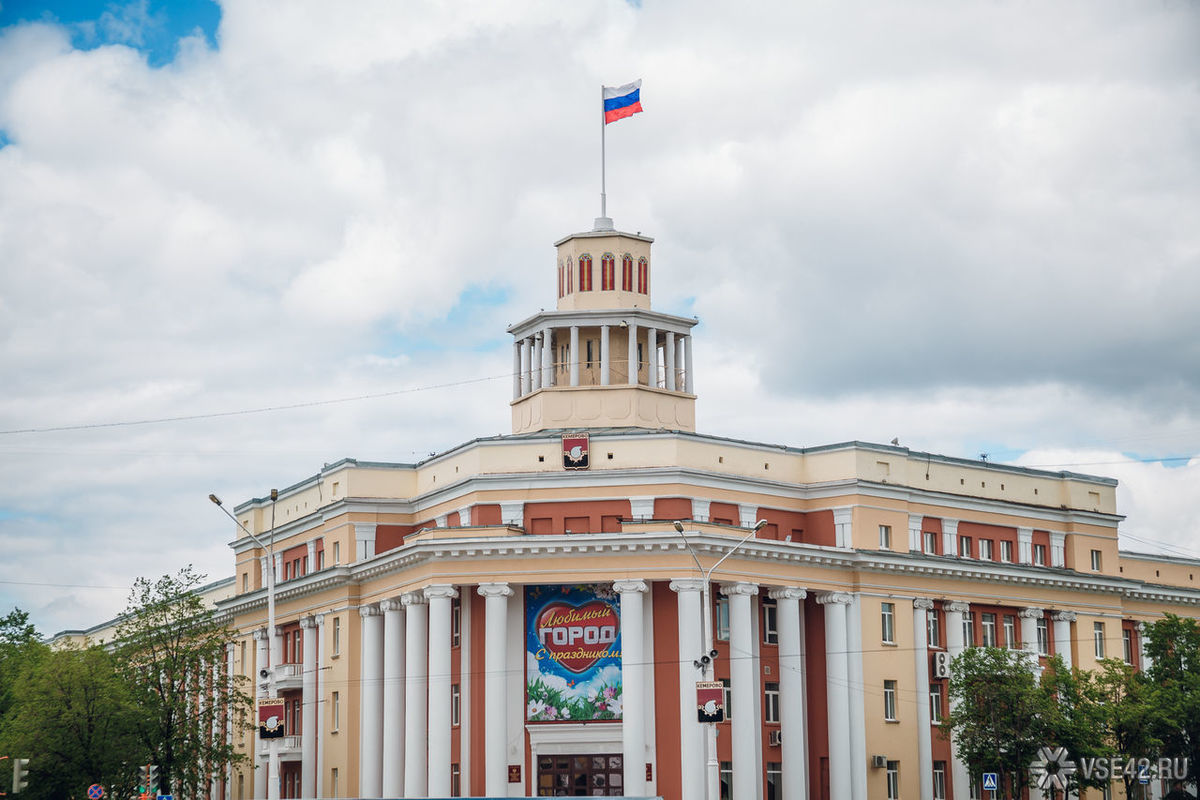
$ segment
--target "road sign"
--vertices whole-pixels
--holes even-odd
[[[157,800],[173,800],[173,795],[165,795],[162,794],[158,795]]]
[[[99,784],[93,784],[87,788],[87,797],[91,800],[102,800],[105,794],[105,791],[103,786]]]
[[[983,790],[998,791],[998,773],[992,773],[983,773],[982,780],[982,786]]]

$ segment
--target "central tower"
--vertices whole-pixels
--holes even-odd
[[[557,304],[555,311],[541,312],[507,329],[514,337],[512,423],[514,433],[567,428],[630,427],[695,431],[695,403],[691,331],[698,321],[651,310],[651,238],[599,226],[593,231],[573,234],[556,242]]]

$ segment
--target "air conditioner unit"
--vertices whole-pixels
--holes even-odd
[[[949,653],[945,651],[935,652],[933,659],[932,678],[948,678],[950,675],[950,666],[951,658]]]
[[[782,734],[781,730],[771,730],[769,733],[769,746],[776,747],[781,745],[782,738]]]
[[[871,758],[871,766],[877,768],[885,768],[887,765],[887,759],[886,755],[873,755]]]

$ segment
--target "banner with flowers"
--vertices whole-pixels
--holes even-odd
[[[527,667],[526,672],[527,720],[531,722],[584,721],[622,718],[619,599],[610,585],[582,584],[576,585],[526,586],[525,593]]]

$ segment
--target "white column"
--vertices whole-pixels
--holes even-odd
[[[824,606],[825,618],[828,737],[830,788],[832,798],[852,798],[851,775],[851,751],[847,619],[851,596],[843,592],[829,592],[818,596],[816,601]]]
[[[748,528],[752,528],[757,522],[758,506],[754,504],[743,504],[738,505],[739,511],[739,523],[741,527]]]
[[[424,595],[419,592],[404,593],[401,599],[406,613],[405,678],[404,797],[422,797],[426,795],[428,733],[426,724],[427,718],[427,643],[428,609]]]
[[[690,334],[684,337],[685,390],[689,394],[695,394],[693,372],[692,336]]]
[[[1018,559],[1020,564],[1029,565],[1033,564],[1032,553],[1032,528],[1028,527],[1018,527]]]
[[[963,629],[963,615],[969,612],[969,604],[961,602],[944,602],[946,625],[947,652],[952,659],[961,654],[965,648]],[[951,765],[953,793],[955,798],[969,798],[970,779],[966,766],[955,754],[953,737],[951,743]],[[958,705],[951,697],[951,712]]]
[[[678,653],[680,676],[680,706],[681,736],[679,749],[681,769],[681,796],[688,799],[705,797],[705,771],[704,732],[697,716],[695,683],[701,676],[692,663],[701,653],[701,593],[703,581],[696,579],[678,579],[670,582],[669,588],[677,594],[678,612]]]
[[[575,325],[571,325],[570,330],[569,364],[570,386],[579,386],[579,328]]]
[[[553,340],[553,328],[547,327],[543,332],[543,339],[541,353],[541,360],[543,373],[542,378],[542,383],[544,387],[552,387],[555,383],[555,378],[553,366],[554,347]]]
[[[1056,653],[1062,657],[1066,667],[1070,669],[1073,665],[1071,631],[1071,624],[1077,619],[1074,611],[1059,611],[1052,615],[1054,644]],[[1036,619],[1035,621],[1035,637],[1036,635]]]
[[[733,708],[742,709],[732,721],[731,738],[733,766],[733,796],[740,799],[757,797],[762,770],[756,757],[755,738],[759,733],[752,710],[758,702],[754,689],[757,661],[753,654],[751,598],[759,592],[756,584],[741,582],[721,586],[721,593],[729,598],[730,628],[730,677]]]
[[[459,595],[453,585],[430,585],[423,590],[429,606],[429,630],[428,727],[429,731],[427,792],[431,795],[448,797],[450,793],[451,745],[451,626],[452,600]]]
[[[513,380],[513,400],[521,398],[521,377],[522,373],[521,364],[522,357],[521,348],[521,341],[514,341],[512,378]]]
[[[677,390],[682,391],[685,385],[684,346],[685,335],[679,334],[675,336],[675,363],[676,385]]]
[[[508,791],[506,742],[507,730],[505,675],[507,664],[507,602],[514,593],[507,583],[486,583],[478,586],[477,593],[485,599],[485,651],[484,655],[485,737],[485,794],[494,797],[506,795]]]
[[[637,325],[635,321],[628,322],[628,343],[627,370],[628,374],[627,383],[630,385],[637,385],[639,364],[637,348]]]
[[[382,785],[383,796],[391,798],[401,797],[403,793],[405,693],[404,643],[405,631],[403,604],[399,598],[389,598],[379,603],[383,613],[384,641],[382,702],[383,714],[382,748],[383,752]]]
[[[521,373],[521,381],[522,395],[530,394],[532,388],[532,372],[533,368],[532,349],[532,341],[531,337],[527,337],[521,340],[521,354],[522,358]]]
[[[1149,671],[1153,665],[1153,660],[1146,648],[1146,632],[1147,626],[1145,622],[1138,622],[1138,629],[1139,659],[1139,669],[1144,673]],[[1071,621],[1075,621],[1073,617]]]
[[[274,556],[274,579],[277,586],[282,582],[282,553],[276,553]]]
[[[1030,666],[1036,676],[1040,676],[1042,671],[1040,667],[1037,634],[1037,620],[1042,619],[1044,615],[1044,608],[1022,608],[1018,613],[1020,621],[1022,645],[1030,659]]]
[[[807,744],[805,734],[804,682],[802,655],[801,620],[801,601],[808,595],[803,588],[785,587],[770,590],[769,596],[776,601],[779,637],[778,651],[779,663],[782,776],[782,797],[787,798],[804,798],[807,794]]]
[[[542,389],[543,374],[543,334],[540,332],[533,336],[533,350],[531,362],[532,384],[532,390],[536,391]]]
[[[913,602],[914,653],[917,706],[917,742],[920,798],[933,798],[931,709],[929,691],[929,658],[927,636],[927,614],[933,610],[933,602],[925,598],[916,598]]]
[[[922,530],[923,516],[919,514],[910,514],[908,518],[909,540],[909,550],[912,552],[923,552]]]
[[[316,547],[317,543],[317,539],[310,539],[307,543],[306,549],[307,561],[307,567],[306,574],[317,571]]]
[[[658,364],[657,329],[653,327],[647,327],[647,342],[648,348],[647,359],[649,367],[648,380],[648,386],[658,388]]]
[[[610,385],[610,350],[609,325],[601,325],[600,355],[601,365],[601,378],[600,385],[605,386]]]
[[[676,387],[676,379],[675,364],[676,360],[675,335],[673,331],[667,331],[665,335],[664,351],[665,361],[665,388],[671,391],[675,391]]]
[[[943,545],[942,554],[948,556],[957,556],[959,552],[957,538],[957,534],[958,520],[946,519],[942,519],[942,533]]]
[[[317,653],[318,633],[315,620],[311,615],[299,619],[302,635],[303,659],[302,672],[302,721],[301,744],[302,758],[301,797],[312,798],[316,796],[316,747],[319,734],[317,723],[317,710],[318,706],[317,681],[318,672]]]
[[[645,768],[646,758],[645,738],[647,725],[646,680],[648,658],[645,653],[643,594],[649,590],[645,580],[614,580],[613,589],[620,595],[621,643],[621,661],[623,696],[622,746],[624,769],[623,795],[640,796],[646,794]]]
[[[254,668],[251,672],[251,677],[257,686],[256,697],[261,700],[267,696],[266,683],[259,678],[260,670],[269,669],[269,658],[268,653],[269,643],[266,629],[255,629],[252,635],[256,644]],[[267,774],[268,768],[267,759],[260,746],[258,737],[256,732],[252,738],[252,748],[257,764],[253,772],[254,798],[267,798]],[[267,577],[264,572],[264,582]]]
[[[851,603],[847,610],[847,654],[849,677],[849,692],[851,751],[851,787],[853,800],[867,800],[867,770],[865,694],[861,608],[861,594],[851,594]]]
[[[316,775],[315,798],[324,798],[323,780],[324,770],[326,720],[325,711],[326,703],[321,699],[325,692],[324,682],[318,680],[317,695],[318,699],[317,708],[317,747],[315,771]],[[315,614],[316,626],[317,651],[316,660],[318,671],[326,658],[325,634],[326,636],[325,614]]]
[[[359,796],[365,798],[377,798],[382,796],[382,765],[383,755],[382,744],[383,722],[382,689],[383,661],[383,620],[378,605],[360,606],[361,627],[360,712],[360,779]]]

